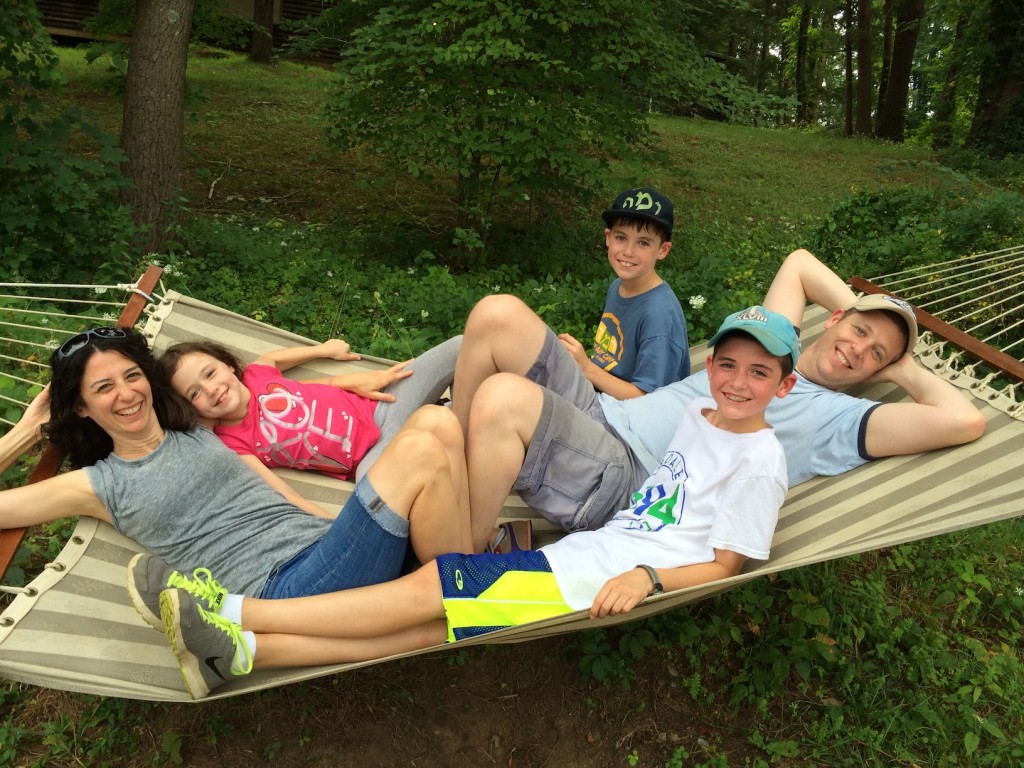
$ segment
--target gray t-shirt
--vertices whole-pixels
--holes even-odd
[[[197,427],[188,432],[167,431],[165,439],[155,451],[140,459],[128,461],[112,455],[85,470],[93,489],[110,514],[116,528],[176,568],[189,574],[197,567],[208,567],[216,579],[232,592],[258,597],[273,569],[325,535],[332,521],[311,515],[291,505],[205,427]]]

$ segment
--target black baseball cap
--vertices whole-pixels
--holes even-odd
[[[642,187],[624,191],[617,196],[609,209],[603,212],[602,217],[609,228],[613,226],[614,222],[623,217],[639,219],[656,223],[666,231],[665,241],[671,241],[674,219],[672,202],[668,197],[650,187]]]

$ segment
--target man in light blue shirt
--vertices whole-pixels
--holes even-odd
[[[514,296],[488,296],[470,313],[455,375],[453,407],[464,428],[475,546],[484,547],[509,490],[516,490],[532,508],[566,530],[599,528],[615,510],[628,506],[628,495],[652,472],[669,441],[685,403],[708,392],[707,376],[700,373],[637,398],[622,402],[596,392],[542,320]],[[833,311],[822,334],[803,350],[797,368],[798,382],[791,394],[770,406],[766,414],[786,452],[790,486],[820,474],[837,474],[876,458],[920,452],[972,441],[984,433],[985,417],[953,386],[917,364],[910,355],[918,333],[911,305],[892,297],[868,296],[858,300],[847,285],[807,250],[798,250],[786,257],[762,303],[799,326],[808,300]],[[914,402],[881,404],[841,392],[858,383],[886,381],[904,388]]]

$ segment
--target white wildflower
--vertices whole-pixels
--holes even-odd
[[[333,271],[329,270],[326,273],[327,277],[329,278],[333,278]]]
[[[414,267],[409,267],[406,274],[413,275],[416,273],[416,268]]]
[[[700,310],[706,303],[706,298],[702,295],[695,295],[689,297],[689,303],[691,307],[695,310]]]
[[[404,319],[403,317],[399,317],[395,319],[397,323],[404,323]]]
[[[103,286],[95,286],[94,291],[97,295],[101,295],[106,293],[107,292],[107,288]]]
[[[500,285],[493,285],[492,288],[494,292],[498,292],[501,290]]]
[[[421,310],[421,319],[425,319],[429,317],[429,312],[426,310]]]

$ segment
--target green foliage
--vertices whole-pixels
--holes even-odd
[[[476,256],[488,243],[490,225],[499,210],[524,218],[534,210],[540,223],[558,216],[567,202],[584,199],[586,190],[600,189],[610,159],[646,145],[650,139],[645,114],[655,86],[679,70],[679,41],[660,35],[654,7],[643,2],[617,3],[605,0],[581,6],[547,0],[527,6],[501,2],[407,0],[400,3],[339,4],[327,13],[332,24],[352,30],[337,71],[341,79],[327,107],[330,141],[340,149],[363,148],[389,160],[400,172],[416,178],[435,174],[452,184],[450,228],[464,263],[480,263]],[[385,178],[377,195],[390,184]]]
[[[1023,522],[1012,521],[793,571],[769,580],[755,581],[690,609],[648,619],[641,626],[650,631],[652,653],[668,654],[673,647],[694,672],[686,687],[697,703],[712,704],[714,689],[732,707],[756,714],[761,725],[749,737],[771,762],[796,758],[829,766],[958,765],[1011,766],[1024,759],[1024,740],[1019,725],[1024,719],[1024,665],[1019,652],[1024,634],[1024,565],[1019,556]],[[583,653],[601,660],[607,680],[630,680],[639,656],[616,651],[619,628],[581,642]]]
[[[916,187],[856,194],[838,204],[813,236],[810,247],[822,256],[841,275],[877,275],[918,265],[938,263],[973,253],[993,251],[1019,244],[1020,232],[1024,230],[1024,196],[1014,192],[985,190],[979,191],[964,184],[942,185],[932,189]]]
[[[133,231],[127,209],[118,200],[124,185],[118,167],[123,158],[113,139],[94,127],[77,108],[48,109],[47,104],[59,93],[62,82],[57,66],[58,61],[40,24],[34,4],[0,5],[0,26],[6,31],[0,40],[0,165],[5,169],[0,179],[0,257],[10,278],[43,280],[59,278],[63,282],[85,281],[105,262],[123,260]],[[92,157],[69,151],[73,143],[83,140],[92,147]]]

